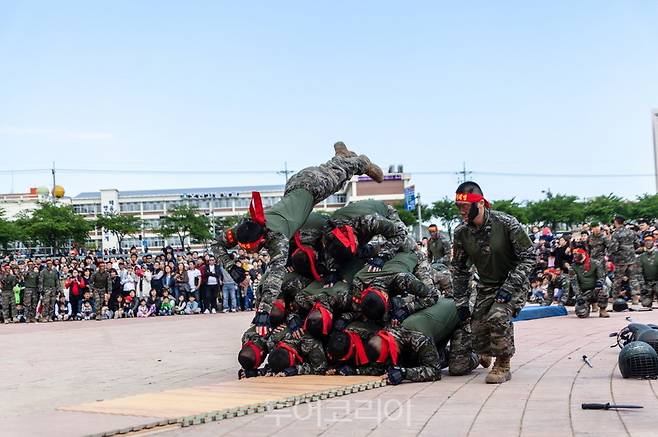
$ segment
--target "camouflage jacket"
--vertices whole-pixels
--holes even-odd
[[[96,270],[92,275],[90,279],[90,283],[91,289],[96,290],[103,290],[107,292],[111,290],[111,281],[109,272],[105,269],[102,273],[100,270]]]
[[[624,265],[633,264],[635,261],[635,250],[638,244],[637,235],[632,230],[622,227],[613,232],[608,249],[608,254],[610,257],[612,262],[617,265]]]
[[[449,265],[451,258],[451,244],[448,238],[445,235],[441,234],[435,238],[433,237],[429,238],[427,244],[428,252],[428,256],[430,263],[434,264],[441,263],[439,264]]]
[[[13,288],[18,282],[18,278],[12,274],[4,274],[4,273],[0,275],[0,279],[1,289],[5,291],[9,291],[13,290]]]
[[[35,272],[31,270],[27,272],[26,272],[24,277],[25,283],[25,288],[38,289],[39,273]]]
[[[418,332],[412,331],[403,327],[387,328],[387,329],[397,341],[399,348],[398,361],[397,365],[406,370],[406,380],[417,382],[435,381],[441,379],[441,359],[434,343],[430,338]],[[357,368],[357,374],[362,375],[379,375],[383,374],[388,366],[376,363]]]
[[[455,302],[458,307],[467,305],[469,295],[469,283],[472,277],[471,264],[475,266],[478,274],[479,284],[485,287],[501,288],[513,294],[512,300],[518,300],[528,287],[528,276],[535,263],[532,242],[521,226],[517,219],[505,213],[487,209],[485,213],[483,225],[479,228],[463,223],[455,229],[453,251],[454,255],[452,266],[454,270],[453,287]]]
[[[593,234],[589,235],[588,240],[588,245],[590,253],[591,258],[595,259],[599,261],[603,261],[610,242],[601,232],[597,235]]]
[[[548,289],[551,290],[560,289],[565,290],[565,293],[569,288],[570,283],[569,276],[563,273],[548,282]]]
[[[645,251],[638,259],[639,269],[640,271],[637,277],[641,287],[644,287],[646,282],[653,282],[658,281],[658,253],[655,249],[649,252]]]
[[[297,375],[324,375],[328,368],[328,363],[322,342],[318,339],[312,337],[306,334],[301,339],[289,338],[284,339],[283,342],[292,347],[300,354],[304,361],[296,365]]]
[[[53,270],[44,269],[40,272],[39,279],[39,290],[43,290],[46,288],[52,288],[59,289],[60,287],[59,275],[57,271],[53,269]]]

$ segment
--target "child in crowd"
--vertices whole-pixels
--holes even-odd
[[[162,303],[158,314],[161,316],[171,316],[173,313],[173,305],[168,296],[163,296]]]
[[[15,323],[26,323],[27,321],[25,315],[25,309],[22,304],[17,304],[16,307],[16,315],[14,319]]]
[[[188,301],[184,312],[186,315],[195,314],[200,314],[201,311],[198,302],[195,301],[195,295],[191,294]]]
[[[66,321],[70,320],[72,315],[72,310],[71,305],[65,298],[64,294],[60,294],[55,306],[54,307],[54,315],[56,321]]]
[[[149,309],[149,311],[152,307],[153,309],[152,313],[157,314],[159,310],[160,303],[160,299],[157,297],[157,293],[155,289],[151,289],[149,297],[146,301],[146,304]]]
[[[94,318],[95,318],[95,314],[93,304],[89,301],[86,300],[81,302],[81,309],[80,316],[81,320],[90,320]]]
[[[183,314],[187,305],[184,294],[180,294],[178,298],[177,304],[174,309],[174,313],[178,315]]]
[[[123,296],[119,294],[116,298],[115,309],[116,307],[116,309],[114,313],[114,319],[118,319],[127,317],[127,316],[124,312],[124,303]]]
[[[125,316],[131,318],[135,316],[135,302],[136,304],[135,297],[135,291],[133,290],[127,295],[129,296],[124,297],[123,307],[123,311]]]
[[[137,313],[137,317],[140,318],[146,318],[152,315],[153,311],[147,305],[147,304],[146,300],[142,299],[140,299],[140,303],[138,307]],[[154,311],[154,304],[152,307]]]

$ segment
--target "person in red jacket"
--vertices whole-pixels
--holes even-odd
[[[64,284],[65,288],[69,290],[69,301],[74,314],[78,314],[76,313],[79,312],[79,303],[82,298],[86,285],[85,281],[83,277],[79,275],[79,271],[75,269],[71,272],[71,276],[66,280]]]

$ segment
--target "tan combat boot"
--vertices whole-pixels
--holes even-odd
[[[598,304],[594,303],[592,303],[591,306],[591,312],[593,313],[597,312],[599,308],[598,309]]]
[[[632,298],[632,304],[635,305],[639,305],[640,303],[640,296],[638,295],[633,295]]]
[[[484,368],[488,368],[491,366],[492,362],[492,357],[488,355],[479,355],[479,364]]]
[[[381,168],[375,164],[371,162],[369,158],[363,154],[359,156],[366,164],[364,173],[375,181],[379,183],[383,182],[383,172]],[[338,142],[334,144],[335,156],[352,157],[357,157],[357,154],[354,152],[349,150],[346,145],[342,142]]]
[[[496,358],[493,368],[485,378],[486,383],[491,384],[500,384],[510,380],[511,379],[510,364],[510,357],[504,357],[500,356]]]
[[[335,154],[336,156],[351,157],[357,157],[358,155],[354,152],[350,151],[347,147],[343,142],[338,142],[334,144]]]
[[[609,318],[610,316],[607,311],[607,308],[601,308],[599,313],[599,317],[602,318]]]

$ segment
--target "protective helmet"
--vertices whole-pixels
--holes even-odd
[[[613,305],[613,311],[617,312],[621,312],[626,310],[628,309],[628,305],[626,301],[622,298],[619,298],[614,300]]]
[[[586,300],[582,299],[578,299],[576,302],[575,309],[575,314],[580,318],[585,318],[589,317],[590,313],[590,306],[588,302]]]
[[[640,341],[635,341],[626,345],[621,351],[618,358],[619,369],[624,378],[634,378],[639,379],[654,378],[658,378],[658,353],[647,343]]]
[[[658,330],[654,329],[648,329],[641,332],[637,335],[637,341],[644,342],[652,346],[655,351],[658,352]]]

